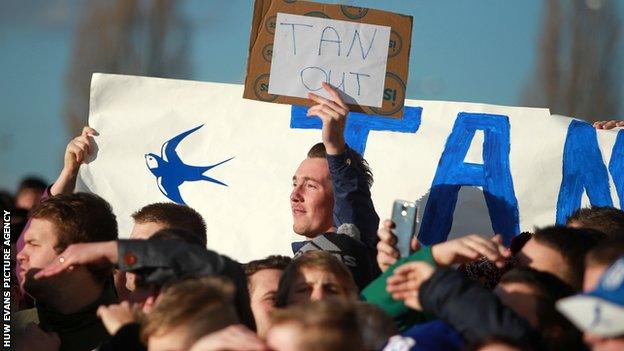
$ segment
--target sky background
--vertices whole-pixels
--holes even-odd
[[[413,32],[407,98],[414,99],[477,102],[504,105],[522,105],[522,95],[534,72],[544,5],[542,0],[360,0],[356,1],[320,1],[381,9],[413,16]],[[14,190],[23,175],[39,175],[51,183],[62,167],[62,158],[65,147],[72,136],[67,135],[62,115],[65,96],[65,77],[69,68],[76,28],[84,17],[86,1],[70,0],[0,0],[0,189]],[[182,0],[182,14],[191,22],[191,78],[200,81],[244,83],[249,35],[253,4],[252,0]],[[624,1],[617,1],[617,11],[624,15]],[[620,47],[624,39],[624,35],[620,35]]]

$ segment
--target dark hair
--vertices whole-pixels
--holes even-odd
[[[185,242],[194,245],[205,246],[205,244],[197,234],[188,231],[183,229],[177,228],[166,228],[159,230],[155,233],[149,238],[146,240],[176,240]]]
[[[14,204],[15,200],[13,196],[8,191],[4,190],[0,190],[0,204],[1,208],[6,210],[10,210],[14,209]]]
[[[369,188],[373,185],[373,174],[368,163],[359,153],[352,149],[351,157],[355,163],[357,167],[361,169],[362,172],[365,176],[366,182]],[[327,154],[325,146],[323,143],[317,143],[308,151],[307,156],[309,158],[326,158]]]
[[[539,271],[528,267],[517,267],[504,274],[501,278],[500,282],[501,284],[510,283],[520,283],[529,285],[535,289],[539,296],[543,296],[553,301],[556,301],[562,298],[573,295],[575,291],[572,287],[551,273]]]
[[[284,270],[292,260],[290,257],[278,255],[271,255],[263,259],[255,260],[249,262],[243,266],[245,273],[248,277],[263,269],[273,269]]]
[[[624,238],[619,237],[617,238],[610,238],[606,240],[601,242],[589,251],[585,257],[585,261],[586,265],[597,265],[610,266],[621,257],[624,255]]]
[[[109,204],[102,198],[92,193],[64,194],[53,196],[34,206],[30,213],[31,218],[48,220],[55,225],[58,234],[55,252],[60,253],[72,244],[78,243],[99,242],[117,240],[118,236],[116,218]],[[88,267],[97,280],[103,282],[112,272],[110,268],[98,268]]]
[[[580,290],[582,286],[585,265],[584,261],[586,253],[594,247],[599,241],[604,240],[606,236],[604,233],[588,228],[579,229],[562,226],[552,226],[536,230],[533,238],[538,242],[548,246],[559,253],[569,266],[567,281],[571,284],[573,288]]]
[[[518,283],[530,286],[536,293],[536,300],[537,328],[540,332],[544,344],[547,350],[554,350],[558,349],[569,350],[578,349],[577,345],[582,345],[582,333],[565,317],[557,311],[555,304],[558,300],[575,294],[575,290],[570,286],[554,275],[549,273],[540,271],[527,267],[518,267],[506,273],[501,279],[500,284],[513,283]]]
[[[363,302],[356,302],[355,306],[355,310],[362,340],[366,350],[381,350],[387,342],[389,338],[400,333],[394,321],[384,310],[374,304]]]
[[[567,218],[566,225],[570,225],[576,222],[584,228],[591,228],[603,232],[609,237],[616,236],[624,237],[624,211],[613,207],[603,206],[605,207],[594,206],[593,207],[578,209]]]
[[[48,187],[47,182],[45,182],[42,178],[34,176],[29,176],[22,179],[18,187],[17,194],[24,190],[29,189],[35,190],[41,193]]]
[[[330,253],[322,251],[308,251],[297,257],[284,269],[280,278],[277,291],[275,297],[275,307],[283,307],[288,305],[288,299],[291,290],[296,278],[300,275],[303,268],[308,268],[313,267],[333,274],[342,285],[348,295],[357,297],[358,289],[351,273],[344,263]]]
[[[10,209],[11,213],[11,237],[10,239],[12,244],[17,242],[21,234],[24,230],[28,221],[29,211],[25,209],[19,208]]]
[[[163,223],[169,228],[174,228],[183,229],[197,235],[203,246],[207,245],[206,225],[203,218],[199,213],[190,207],[173,203],[154,203],[143,207],[132,215],[132,217],[136,223],[157,222]]]

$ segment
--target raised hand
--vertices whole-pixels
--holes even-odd
[[[394,270],[393,275],[388,278],[387,283],[387,290],[395,300],[402,300],[406,306],[416,310],[423,310],[419,300],[419,293],[421,285],[430,278],[435,271],[435,268],[426,262],[409,262],[399,266]]]
[[[482,257],[485,257],[496,264],[497,267],[502,268],[505,263],[505,259],[511,255],[510,251],[502,245],[502,239],[499,234],[490,239],[481,236],[476,234],[472,234],[463,237],[434,245],[431,249],[432,256],[437,264],[441,266],[446,266],[474,261]]]
[[[51,263],[35,274],[34,278],[37,279],[53,276],[63,272],[73,270],[75,266],[86,265],[100,265],[104,266],[111,265],[116,265],[118,262],[118,246],[117,241],[110,241],[106,242],[86,243],[73,244],[67,247],[58,257],[58,259]]]
[[[612,129],[616,127],[624,127],[624,120],[610,120],[608,121],[600,121],[594,122],[593,126],[597,129],[601,129],[608,130]]]
[[[308,98],[318,104],[308,108],[307,116],[317,115],[322,121],[322,139],[328,154],[335,155],[344,152],[345,148],[344,132],[346,124],[347,115],[349,111],[348,106],[345,104],[337,90],[327,83],[322,83],[323,88],[328,92],[332,99],[328,99],[313,93],[308,93]]]
[[[140,321],[141,312],[140,311],[140,307],[136,304],[131,304],[126,301],[124,301],[119,304],[115,304],[107,306],[101,305],[97,310],[97,315],[101,320],[110,335],[115,335],[120,328],[127,324]]]
[[[379,240],[377,247],[377,263],[382,272],[385,272],[391,265],[395,263],[400,256],[400,254],[396,247],[397,241],[396,236],[391,232],[394,227],[394,223],[390,220],[385,220],[382,224],[377,233]],[[416,238],[412,238],[410,245],[412,252],[417,251],[419,243]]]
[[[72,193],[75,187],[76,179],[79,168],[82,163],[84,163],[88,155],[92,154],[94,146],[93,137],[97,135],[97,132],[92,128],[87,126],[83,128],[81,135],[71,140],[67,145],[64,156],[64,166],[58,178],[54,183],[50,191],[52,195],[65,194]]]

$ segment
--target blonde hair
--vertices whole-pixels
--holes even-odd
[[[272,327],[282,324],[291,323],[297,324],[306,332],[301,332],[296,343],[299,351],[322,351],[365,350],[359,325],[355,302],[337,298],[331,298],[300,305],[295,305],[285,309],[278,309],[271,312]]]
[[[141,329],[141,339],[145,344],[151,336],[166,334],[177,327],[184,326],[188,334],[186,342],[188,347],[202,336],[234,324],[239,323],[233,303],[233,299],[235,288],[231,282],[222,277],[206,277],[197,279],[191,279],[174,284],[163,290],[159,296],[155,307],[146,318],[146,322]]]

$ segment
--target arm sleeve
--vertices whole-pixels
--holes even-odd
[[[356,162],[355,151],[347,146],[343,153],[335,155],[327,155],[327,159],[332,179],[334,198],[334,209],[333,214],[335,227],[339,227],[341,224],[348,223],[354,224],[360,232],[361,236],[361,240],[369,249],[376,250],[376,246],[378,239],[376,234],[379,223],[379,218],[374,208],[368,183],[367,184],[365,171]]]
[[[539,340],[539,334],[530,326],[528,322],[502,303],[497,296],[477,283],[469,280],[456,271],[448,268],[438,268],[430,279],[422,284],[419,295],[420,301],[424,311],[435,315],[451,325],[456,330],[470,343],[492,335],[509,337],[515,340],[537,344]]]
[[[409,256],[401,259],[391,266],[381,275],[371,282],[361,293],[361,298],[368,302],[376,305],[385,311],[388,315],[392,317],[400,331],[415,324],[426,322],[432,319],[432,316],[412,309],[408,307],[401,301],[394,300],[390,294],[386,291],[386,281],[393,273],[395,268],[407,262],[423,261],[435,265],[435,262],[432,256],[430,247],[422,247],[421,249]]]
[[[149,239],[151,240],[118,240],[119,268],[123,271],[127,271],[139,273],[145,283],[161,285],[168,281],[181,278],[206,276],[216,274],[224,274],[227,263],[227,258],[198,245],[194,245],[178,241]]]

